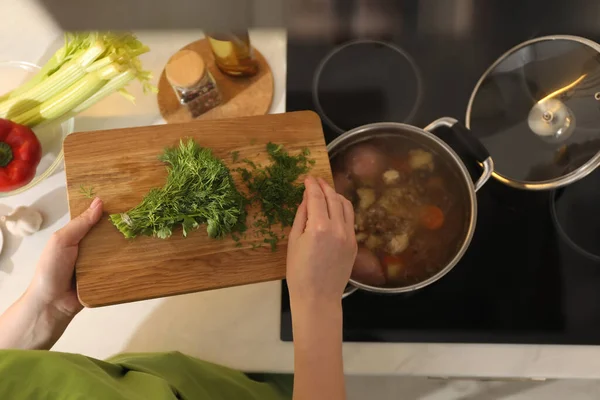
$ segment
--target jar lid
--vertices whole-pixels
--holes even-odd
[[[165,68],[165,72],[167,79],[171,85],[183,88],[187,88],[195,86],[200,81],[204,75],[206,70],[205,62],[199,54],[191,50],[180,50],[171,57],[167,63]]]
[[[466,125],[488,150],[495,164],[494,176],[508,185],[519,188],[537,190],[557,188],[578,180],[590,173],[600,164],[600,45],[587,39],[573,36],[552,36],[535,39],[521,44],[507,52],[495,62],[481,78],[471,96],[467,110]]]

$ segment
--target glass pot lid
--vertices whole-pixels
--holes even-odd
[[[494,63],[482,77],[472,93],[467,110],[466,125],[488,150],[495,164],[494,177],[513,187],[536,190],[550,189],[564,186],[580,179],[592,172],[600,163],[600,45],[587,39],[573,36],[553,36],[539,38],[523,43],[507,52]]]

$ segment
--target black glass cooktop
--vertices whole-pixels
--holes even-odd
[[[326,29],[306,28],[299,22],[293,24],[288,36],[287,63],[287,111],[313,109],[321,114],[328,143],[345,130],[361,124],[385,120],[411,123],[423,127],[438,117],[451,116],[463,121],[470,95],[478,80],[494,61],[512,47],[531,38],[554,34],[578,35],[600,42],[600,26],[588,17],[597,7],[593,1],[522,1],[518,6],[506,1],[374,1],[368,12],[360,7],[366,2],[340,0],[327,2],[330,14],[335,16],[335,28]],[[358,291],[344,300],[344,340],[378,342],[454,342],[566,344],[600,344],[600,263],[576,251],[557,231],[550,212],[551,192],[528,192],[510,188],[492,179],[478,193],[479,214],[475,235],[465,256],[455,268],[439,281],[414,293],[403,295],[381,295]],[[281,311],[281,339],[292,340],[291,317],[287,289],[284,281]],[[358,22],[371,18],[380,29],[368,29]],[[311,12],[321,16],[324,11],[318,8],[297,13],[299,18]],[[463,157],[475,177],[479,166]]]

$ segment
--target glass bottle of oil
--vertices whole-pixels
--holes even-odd
[[[224,33],[208,33],[207,35],[215,60],[217,66],[225,74],[233,76],[254,76],[258,71],[258,62],[254,56],[248,33],[247,31],[239,33],[228,32]]]

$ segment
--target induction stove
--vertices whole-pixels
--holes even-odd
[[[324,11],[316,8],[297,13],[298,22],[292,21],[288,36],[287,59],[287,111],[316,110],[322,118],[326,141],[330,142],[344,131],[365,123],[384,121],[406,122],[421,127],[440,117],[449,116],[463,121],[471,94],[477,82],[494,61],[516,45],[536,37],[557,34],[578,35],[600,43],[600,27],[586,16],[597,7],[588,1],[523,1],[517,5],[499,0],[481,2],[465,0],[393,1],[372,1],[367,14],[381,29],[366,29],[360,24],[365,2],[340,0],[326,2],[330,15],[335,15],[335,29],[302,28],[310,11],[316,19]],[[519,191],[492,178],[478,193],[478,217],[474,237],[464,257],[448,274],[434,284],[409,294],[383,295],[359,290],[343,300],[344,341],[371,342],[428,342],[567,344],[600,344],[600,261],[591,259],[569,245],[558,232],[551,216],[551,191]],[[292,341],[291,315],[287,288],[284,280],[281,307],[281,340]],[[457,150],[474,177],[481,173],[477,164]]]

